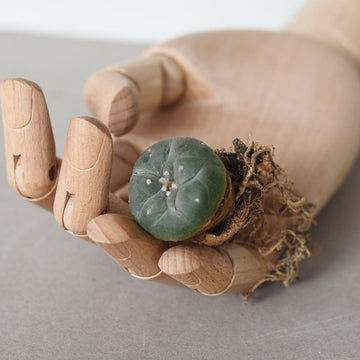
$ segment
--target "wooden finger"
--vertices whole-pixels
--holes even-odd
[[[264,278],[267,271],[265,260],[252,248],[236,244],[230,244],[215,248],[198,245],[181,245],[172,247],[163,253],[159,261],[159,267],[167,274],[188,287],[205,295],[214,296],[230,292],[247,292],[256,284]]]
[[[106,211],[106,213],[111,214],[116,213],[114,214],[119,214],[127,216],[132,217],[132,215],[130,211],[128,202],[126,201],[116,194],[110,192],[109,196],[109,200],[108,205]]]
[[[102,248],[122,267],[133,276],[145,280],[149,280],[176,285],[180,284],[176,281],[162,272],[158,265],[159,259],[164,251],[168,248],[168,244],[155,238],[139,227],[132,217],[115,214],[104,214],[90,221],[87,228],[88,234],[91,240]]]
[[[121,66],[111,66],[95,74],[87,81],[84,91],[85,103],[90,112],[96,117],[102,120],[109,128],[114,135],[119,136],[126,133],[131,130],[136,123],[140,112],[155,109],[159,107],[169,105],[174,103],[181,98],[185,90],[184,75],[182,71],[175,61],[166,56],[160,55],[156,55],[138,60]]]
[[[86,117],[79,117],[71,120],[68,133],[67,140],[54,203],[54,214],[57,221],[62,227],[76,236],[86,237],[86,228],[89,221],[95,217],[105,212],[109,201],[109,188],[112,157],[112,142],[110,133],[102,123],[94,119]]]
[[[113,157],[111,174],[110,185],[110,191],[114,192],[121,188],[129,182],[132,173],[133,167],[136,161],[140,154],[136,147],[128,142],[119,139],[115,139],[113,146]]]
[[[114,194],[122,199],[123,201],[128,202],[129,200],[129,192],[128,194],[129,188],[129,184],[127,184],[125,185],[116,191],[115,192]]]
[[[0,86],[0,96],[1,100],[5,147],[7,171],[8,180],[11,186],[18,194],[44,208],[51,211],[53,202],[60,163],[56,156],[55,143],[45,98],[39,86],[31,81],[20,79],[9,79],[3,81]]]

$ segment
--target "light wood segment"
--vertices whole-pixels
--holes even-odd
[[[144,111],[155,108],[161,105],[163,88],[162,64],[157,57],[150,57],[148,58],[135,60],[120,66],[109,67],[108,70],[118,72],[132,80],[136,86],[139,92],[138,100],[141,111]]]
[[[120,135],[129,131],[133,128],[137,122],[140,110],[138,100],[139,96],[139,92],[137,87],[133,81],[119,72],[110,70],[103,70],[91,76],[86,83],[84,90],[84,97],[85,103],[89,111],[97,118],[104,122],[113,134]]]
[[[163,78],[162,85],[163,85],[162,94],[161,106],[168,106],[173,104],[180,100],[183,96],[186,90],[186,80],[183,72],[176,61],[166,56],[162,55],[158,55],[153,57],[160,59],[162,66],[162,74]]]
[[[48,211],[53,212],[53,206],[57,188],[57,182],[58,176],[57,176],[53,186],[49,191],[49,192],[42,196],[37,198],[24,198],[28,201]],[[61,163],[61,161],[58,157],[57,162],[57,166],[58,172],[60,171]]]
[[[158,261],[161,255],[168,247],[167,243],[156,239],[139,227],[133,219],[129,217],[116,214],[106,214],[93,219],[88,225],[87,229],[88,235],[92,240],[95,243],[105,250],[115,261],[133,276],[146,280],[152,280],[179,285],[176,281],[163,274],[158,266]]]
[[[55,144],[48,111],[44,95],[38,85],[30,81],[22,79],[8,79],[1,83],[0,90],[5,146],[8,181],[13,189],[22,196],[35,202],[40,198],[42,202],[48,196],[49,192],[53,192],[56,185],[58,170],[58,165],[56,157]]]
[[[266,260],[259,254],[257,250],[248,246],[231,243],[219,247],[231,258],[233,266],[233,274],[230,284],[221,293],[238,292],[245,293],[249,291],[257,284],[264,279],[268,272]],[[220,293],[216,295],[222,294]]]
[[[184,77],[182,71],[173,60],[164,56],[160,55],[141,59],[132,62],[121,66],[111,66],[95,74],[87,81],[84,91],[85,103],[90,112],[105,123],[114,135],[119,136],[126,133],[131,130],[138,120],[139,113],[172,104],[179,100],[185,91]]]
[[[57,221],[62,227],[75,235],[85,235],[88,222],[95,217],[105,212],[108,204],[110,175],[112,158],[112,142],[110,133],[104,125],[95,119],[83,117],[83,118],[73,118],[70,123],[64,155],[54,205],[54,214]]]
[[[328,44],[350,56],[360,65],[360,22],[359,18],[360,10],[360,0],[310,0],[304,7],[294,18],[288,25],[286,29],[287,31],[304,35],[317,39],[324,43]]]
[[[109,196],[109,200],[107,208],[106,213],[114,213],[119,214],[130,217],[131,218],[133,217],[130,211],[129,207],[128,202],[123,199],[119,196],[118,196],[114,193],[110,193]]]
[[[231,282],[233,275],[233,267],[232,262],[228,255],[218,249],[212,248],[206,246],[192,245],[178,245],[171,248],[163,253],[159,261],[159,266],[163,272],[167,274],[188,287],[198,292],[208,295],[215,295],[224,291]]]
[[[113,151],[114,155],[113,158],[111,174],[110,185],[110,191],[114,192],[129,182],[132,173],[133,167],[136,161],[139,156],[139,152],[134,146],[127,142],[123,141],[119,139],[115,139],[113,146],[114,150]]]
[[[128,202],[129,198],[128,191],[129,187],[128,184],[126,184],[115,192],[114,194],[119,197],[123,200],[127,202]]]
[[[122,159],[118,157],[114,154],[112,163],[112,167],[111,174],[112,174],[110,182],[110,191],[115,191],[126,184],[130,179],[132,172],[133,167],[128,163],[123,161]]]
[[[254,250],[248,247],[236,244],[230,244],[214,248],[198,245],[180,245],[172,247],[163,254],[159,261],[159,267],[167,274],[193,290],[209,296],[215,296],[230,292],[247,292],[256,284],[263,279],[267,272],[265,262],[259,254]]]
[[[158,108],[158,107],[171,104],[177,101],[183,94],[185,89],[184,76],[182,71],[176,62],[167,56],[161,55],[156,55],[142,58],[119,66],[111,66],[105,69],[106,70],[118,72],[124,75],[133,81],[139,92],[139,97],[138,99],[141,111],[145,111]]]

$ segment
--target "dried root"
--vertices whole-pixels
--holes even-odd
[[[261,145],[251,140],[247,145],[236,138],[233,142],[233,152],[227,152],[223,150],[216,150],[231,177],[235,198],[235,211],[231,216],[211,230],[197,236],[194,240],[199,243],[211,246],[219,245],[225,242],[235,242],[252,246],[258,250],[262,256],[268,260],[271,268],[268,275],[245,294],[242,294],[245,301],[259,285],[266,281],[275,281],[280,280],[287,286],[297,279],[299,261],[311,256],[309,230],[312,223],[313,204],[309,202],[294,189],[292,181],[284,170],[277,165],[273,159],[274,148]]]

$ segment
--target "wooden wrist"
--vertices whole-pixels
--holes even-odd
[[[335,48],[348,55],[360,66],[360,0],[310,0],[304,7],[292,20],[284,29],[289,32],[301,34],[322,42]]]

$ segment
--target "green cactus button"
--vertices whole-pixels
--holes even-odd
[[[162,240],[177,241],[187,239],[200,232],[209,222],[216,213],[224,197],[227,187],[227,179],[226,170],[218,155],[208,146],[195,138],[183,137],[164,140],[157,143],[148,148],[139,158],[135,164],[129,184],[129,203],[131,212],[138,224],[155,237]]]

